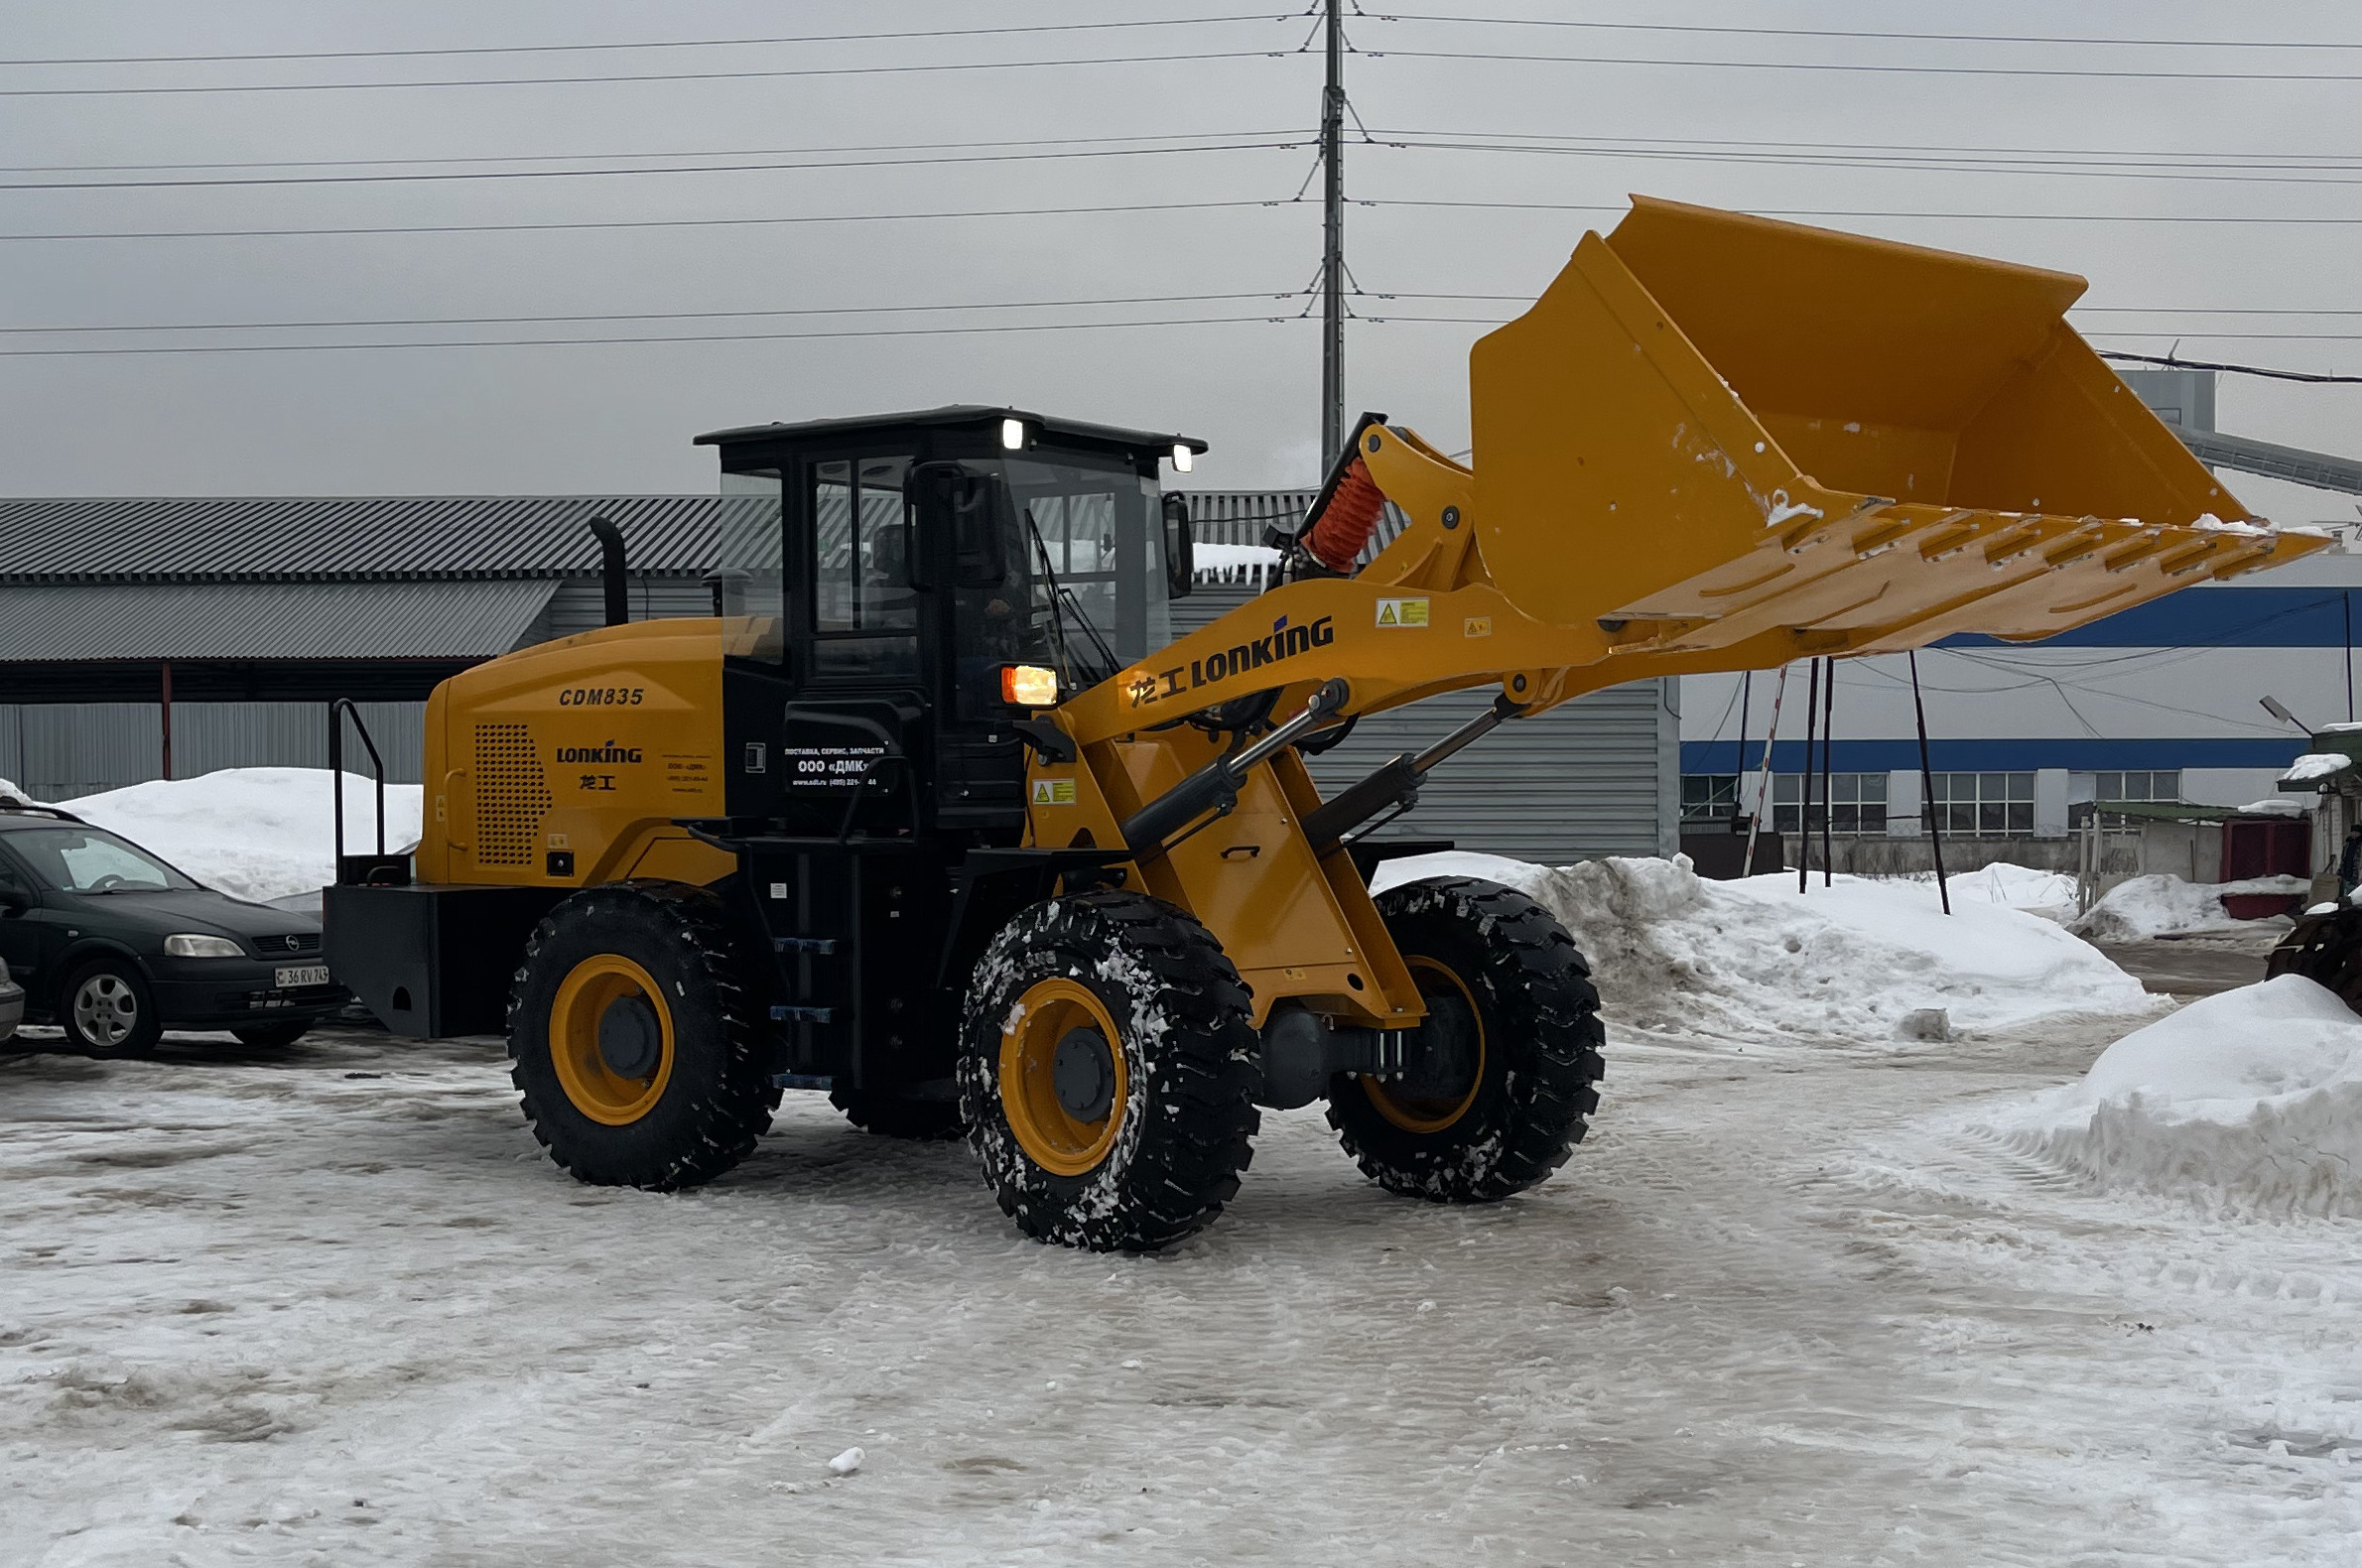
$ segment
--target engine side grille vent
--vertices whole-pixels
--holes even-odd
[[[529,725],[480,723],[475,726],[474,774],[476,795],[475,859],[480,865],[533,865],[543,821],[552,803]]]

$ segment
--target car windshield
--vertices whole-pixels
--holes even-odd
[[[5,842],[30,863],[39,879],[55,890],[79,894],[197,889],[199,885],[131,843],[96,827],[63,825],[10,832]]]

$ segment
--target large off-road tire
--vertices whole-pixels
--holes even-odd
[[[2302,914],[2272,952],[2267,960],[2267,979],[2290,973],[2310,979],[2337,994],[2349,1007],[2362,1014],[2362,909],[2343,904],[2328,914]]]
[[[1236,1192],[1260,1121],[1255,1105],[1257,1038],[1249,1024],[1249,994],[1213,937],[1184,911],[1141,893],[1097,889],[1044,902],[1020,912],[993,938],[973,976],[964,1016],[959,1078],[970,1140],[1004,1213],[1037,1240],[1097,1250],[1151,1250],[1179,1241],[1212,1222]]]
[[[151,1054],[161,1038],[163,1022],[141,968],[131,959],[109,956],[84,964],[68,975],[60,992],[57,1017],[69,1048],[97,1058],[133,1058]]]
[[[881,1136],[918,1141],[942,1141],[961,1138],[968,1128],[958,1102],[928,1101],[835,1088],[830,1093],[831,1104],[856,1128]]]
[[[769,1081],[742,979],[741,962],[719,899],[702,889],[667,882],[624,882],[590,889],[565,899],[535,929],[512,986],[508,1023],[512,1073],[528,1122],[555,1162],[586,1183],[672,1190],[709,1182],[745,1158],[769,1124],[780,1095]]]
[[[1585,1117],[1597,1108],[1604,1036],[1587,964],[1557,920],[1531,898],[1503,886],[1471,878],[1438,878],[1403,884],[1378,897],[1377,904],[1430,1010],[1411,1045],[1412,1068],[1397,1080],[1341,1074],[1332,1084],[1328,1117],[1365,1173],[1391,1192],[1442,1202],[1493,1202],[1539,1183],[1562,1163],[1586,1131]]]

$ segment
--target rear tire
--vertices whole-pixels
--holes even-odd
[[[535,929],[513,983],[509,1015],[512,1074],[527,1121],[555,1162],[586,1183],[666,1191],[699,1185],[724,1173],[751,1152],[778,1105],[750,1015],[736,951],[720,900],[702,889],[664,882],[623,882],[590,889],[564,900]]]
[[[1541,1182],[1567,1158],[1597,1105],[1604,1035],[1587,964],[1557,920],[1531,898],[1503,886],[1471,878],[1439,878],[1404,884],[1379,895],[1377,905],[1431,1008],[1426,1030],[1457,1030],[1455,1067],[1390,1084],[1345,1074],[1333,1082],[1327,1116],[1365,1173],[1391,1192],[1443,1203],[1497,1202]]]
[[[959,1077],[970,1141],[1003,1212],[1035,1240],[1095,1250],[1151,1251],[1208,1226],[1237,1191],[1256,1130],[1257,1037],[1248,1023],[1249,994],[1213,937],[1189,915],[1168,903],[1136,893],[1098,888],[1021,910],[993,939],[976,969],[966,1002]]]
[[[259,1050],[276,1050],[291,1047],[307,1034],[312,1026],[311,1019],[259,1025],[233,1027],[230,1032],[242,1045]]]
[[[945,1141],[963,1137],[968,1127],[957,1102],[924,1101],[850,1090],[831,1090],[831,1103],[856,1128],[879,1136],[918,1141]]]
[[[139,1058],[153,1051],[163,1031],[152,992],[137,965],[129,959],[109,957],[85,964],[69,975],[62,990],[57,1016],[69,1047],[93,1058]]]

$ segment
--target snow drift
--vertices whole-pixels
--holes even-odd
[[[2221,901],[2226,894],[2304,894],[2310,884],[2295,876],[2273,876],[2222,883],[2191,883],[2169,873],[2135,876],[2111,889],[2069,927],[2079,935],[2098,941],[2137,941],[2160,936],[2225,931],[2255,931],[2260,923],[2230,917]]]
[[[1379,888],[1431,875],[1474,875],[1518,887],[1550,908],[1591,961],[1609,1019],[1654,1033],[1701,1033],[1741,1039],[1808,1038],[1869,1043],[1940,1037],[1946,1029],[1990,1030],[2068,1014],[2147,1012],[2156,1005],[2134,979],[2050,920],[2003,904],[1956,897],[1953,916],[1942,915],[1932,881],[1842,877],[1799,894],[1789,875],[1718,883],[1697,877],[1686,860],[1605,858],[1559,869],[1486,855],[1451,853],[1384,861],[1373,885]]]
[[[199,882],[236,897],[260,902],[313,894],[333,879],[333,799],[327,769],[248,767],[221,770],[186,780],[154,781],[60,803],[72,813],[147,848]],[[423,787],[388,783],[385,789],[387,849],[397,851],[415,846],[421,831]],[[342,776],[347,849],[355,852],[376,847],[374,783],[359,775]]]
[[[2024,1153],[2105,1183],[2200,1199],[2218,1207],[2362,1219],[2362,1021],[2331,991],[2304,977],[2285,976],[2197,1001],[2122,1039],[2102,1054],[2082,1080],[1984,1119],[1980,1126]]]

